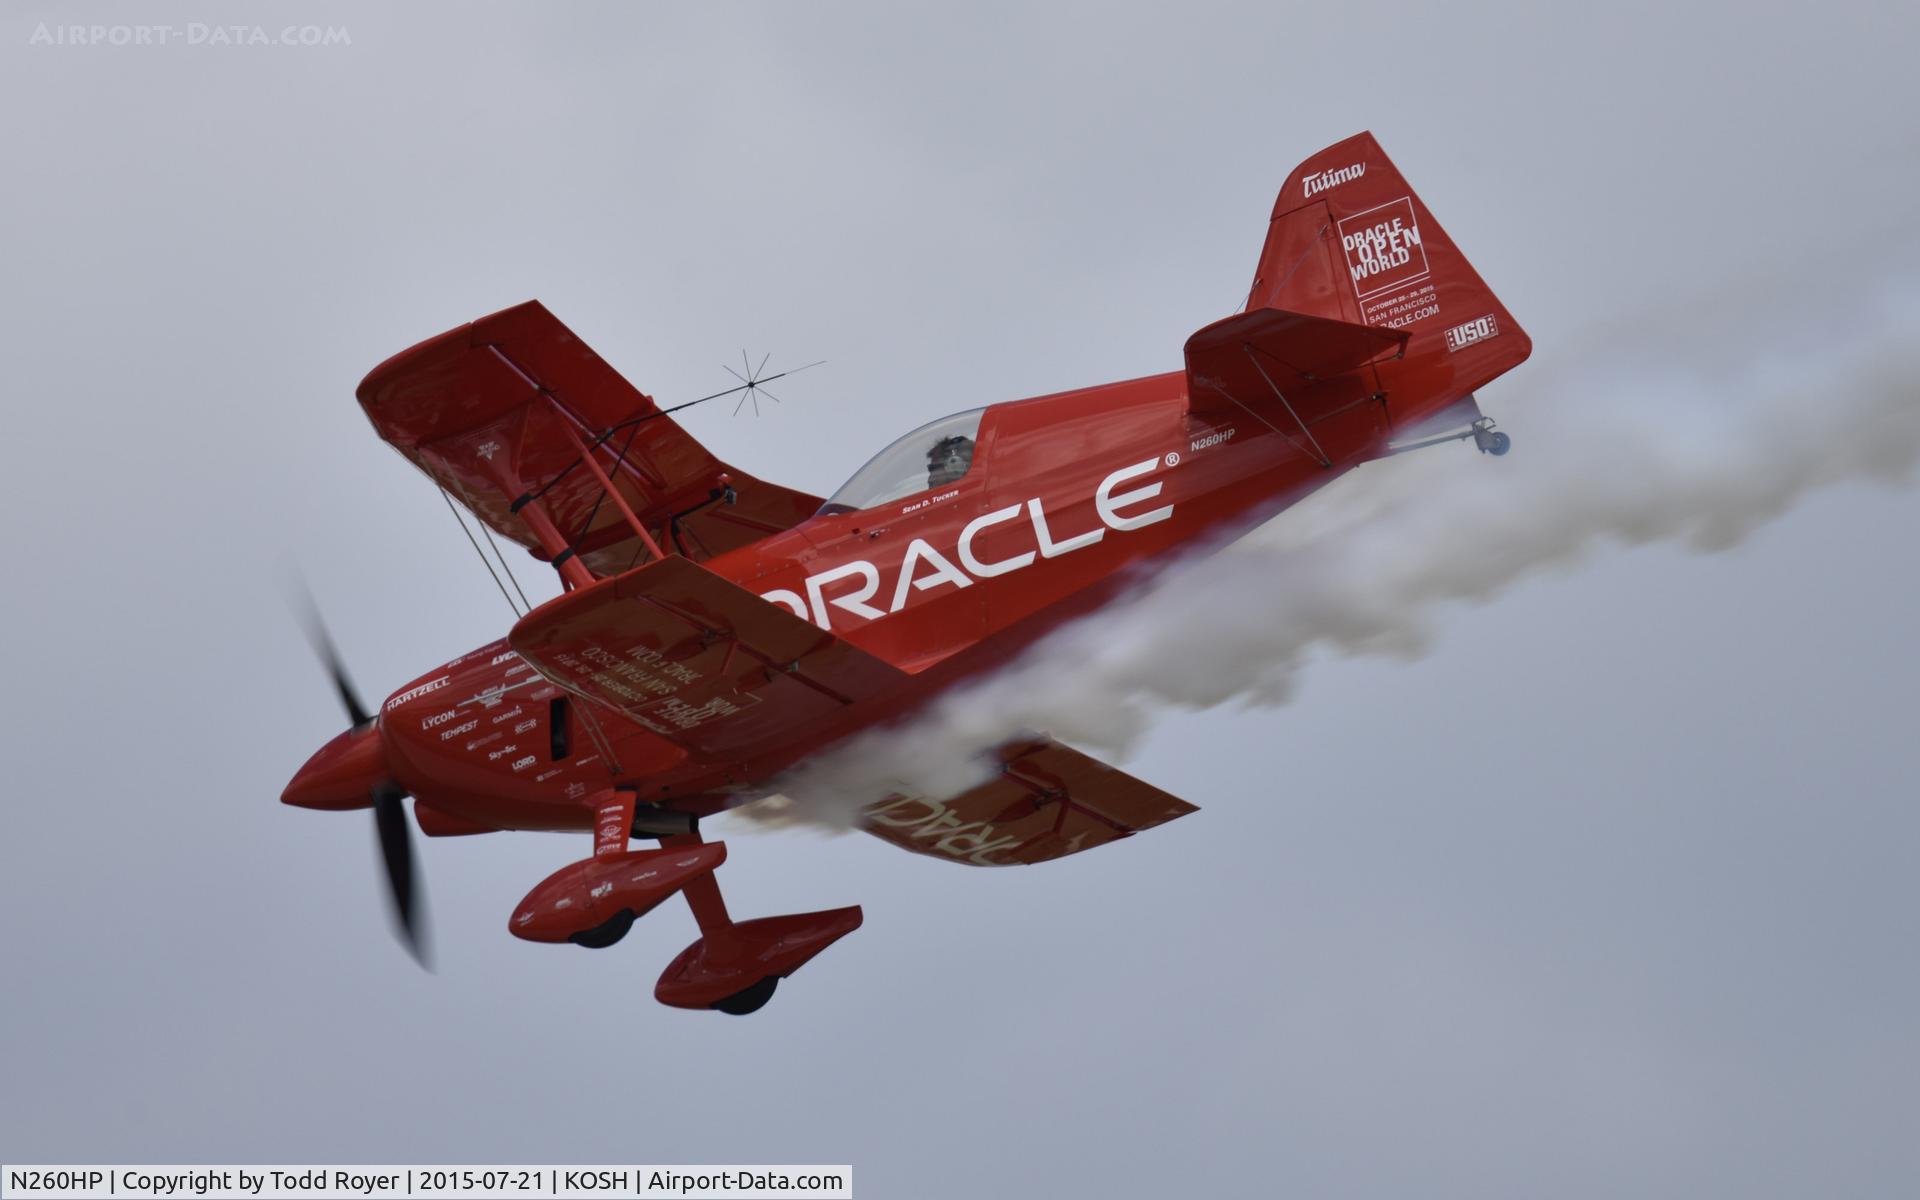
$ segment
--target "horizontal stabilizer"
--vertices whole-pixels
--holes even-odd
[[[1325,463],[1385,432],[1375,365],[1400,355],[1409,337],[1405,332],[1269,307],[1239,314],[1205,327],[1188,338],[1185,350],[1190,411],[1202,417],[1251,415],[1291,440],[1302,453]]]
[[[1187,340],[1185,350],[1192,395],[1209,388],[1223,388],[1236,394],[1268,391],[1262,371],[1279,387],[1321,381],[1398,353],[1410,338],[1405,332],[1277,309],[1261,309],[1228,317],[1198,331]]]

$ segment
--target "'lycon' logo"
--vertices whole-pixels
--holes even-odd
[[[1363,161],[1337,169],[1320,172],[1306,176],[1304,180],[1304,196],[1309,198],[1317,193],[1326,191],[1345,183],[1364,176],[1366,165]]]
[[[1054,558],[1099,543],[1109,529],[1122,532],[1136,530],[1168,519],[1174,510],[1171,504],[1129,516],[1120,511],[1157,498],[1163,487],[1158,481],[1115,495],[1116,486],[1154,470],[1162,460],[1157,456],[1112,472],[1096,488],[1094,502],[1103,526],[1057,540],[1039,498],[980,515],[963,528],[955,548],[960,567],[922,538],[913,538],[904,552],[890,603],[884,610],[871,603],[881,589],[881,571],[872,561],[855,560],[805,578],[805,596],[785,588],[761,593],[761,598],[781,605],[824,629],[832,629],[830,608],[870,621],[904,609],[911,594],[945,585],[964,588],[978,580],[1022,570],[1042,558]],[[1032,531],[1035,548],[991,562],[981,560],[974,549],[975,538],[994,526],[1018,520],[1024,511]],[[852,589],[829,596],[829,587],[854,580]]]

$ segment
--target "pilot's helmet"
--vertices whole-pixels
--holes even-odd
[[[973,439],[960,435],[945,437],[934,444],[927,452],[929,487],[938,487],[956,481],[965,475],[970,468],[974,449]]]

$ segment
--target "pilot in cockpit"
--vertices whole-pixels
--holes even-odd
[[[928,451],[928,488],[936,488],[955,482],[965,475],[970,468],[974,450],[974,440],[965,436],[956,435],[944,438],[935,443]]]

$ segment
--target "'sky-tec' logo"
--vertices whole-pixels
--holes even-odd
[[[905,549],[889,604],[884,609],[871,603],[881,590],[881,569],[871,561],[855,560],[806,577],[803,583],[805,595],[784,588],[761,593],[761,598],[780,605],[825,629],[833,629],[831,609],[870,621],[904,609],[914,592],[925,592],[943,586],[970,587],[975,581],[1022,570],[1042,558],[1051,559],[1099,543],[1108,531],[1129,532],[1166,520],[1174,513],[1172,504],[1127,516],[1121,511],[1158,497],[1163,487],[1158,481],[1115,495],[1116,486],[1153,471],[1162,461],[1156,456],[1109,473],[1095,489],[1094,506],[1103,523],[1098,527],[1057,540],[1041,501],[1037,497],[981,515],[965,525],[954,548],[959,565],[922,538],[914,538]],[[1019,520],[1024,511],[1032,532],[1034,549],[985,562],[976,553],[975,540],[990,528]],[[830,587],[851,584],[837,594],[829,595]]]

